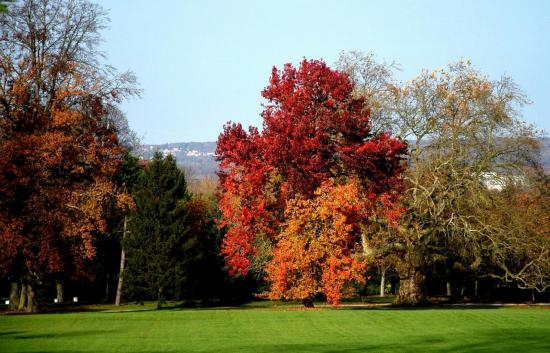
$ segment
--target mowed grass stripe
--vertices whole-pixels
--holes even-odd
[[[550,310],[542,308],[521,308],[477,309],[429,309],[407,310],[382,309],[374,310],[273,310],[251,309],[211,310],[172,310],[108,313],[98,312],[59,314],[0,316],[0,352],[45,352],[49,353],[94,352],[292,352],[518,352],[550,352]]]

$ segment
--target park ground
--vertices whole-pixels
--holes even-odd
[[[550,352],[550,306],[487,307],[437,307],[407,308],[391,306],[345,305],[338,308],[320,307],[309,309],[290,304],[259,302],[238,307],[218,308],[182,308],[174,306],[155,311],[152,304],[143,306],[129,305],[118,308],[111,306],[90,306],[78,308],[81,312],[67,312],[26,315],[0,315],[0,353],[14,352],[72,353],[81,352],[146,352],[150,353],[179,352],[279,352],[456,352]]]

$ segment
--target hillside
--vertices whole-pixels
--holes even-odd
[[[145,159],[150,159],[157,150],[165,154],[171,154],[175,156],[178,164],[187,170],[193,178],[214,177],[217,169],[217,163],[215,159],[215,154],[216,142],[181,142],[177,143],[171,143],[156,145],[143,145],[141,149],[137,153],[140,158]],[[550,170],[550,138],[544,138],[540,140],[542,145],[541,154],[541,159],[546,170]]]
[[[151,159],[157,150],[165,155],[172,154],[176,159],[177,163],[185,169],[193,178],[214,177],[217,169],[217,163],[214,156],[216,146],[216,142],[180,142],[178,143],[169,143],[157,145],[142,145],[141,149],[137,151],[138,158],[147,159]]]

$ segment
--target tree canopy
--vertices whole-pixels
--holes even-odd
[[[99,62],[97,45],[104,15],[100,7],[84,1],[52,1],[45,3],[31,0],[11,5],[9,13],[0,15],[0,19],[4,32],[0,40],[0,155],[0,207],[1,241],[0,265],[2,269],[31,286],[40,283],[48,275],[63,273],[79,276],[86,273],[85,263],[95,256],[94,239],[97,234],[106,231],[104,212],[107,199],[125,199],[113,186],[112,179],[123,155],[123,149],[119,142],[115,124],[110,123],[109,107],[113,107],[125,96],[136,92],[131,76],[118,76]],[[30,297],[28,310],[35,309]]]
[[[313,199],[317,189],[332,178],[343,184],[351,178],[356,178],[360,191],[368,201],[363,207],[371,207],[371,203],[383,194],[388,201],[395,198],[401,183],[400,175],[404,168],[401,162],[406,149],[406,143],[384,132],[375,134],[371,132],[369,110],[364,108],[364,98],[353,96],[353,85],[346,74],[329,68],[323,61],[303,60],[298,69],[287,63],[282,71],[273,68],[270,83],[261,93],[268,101],[261,115],[264,121],[262,133],[252,126],[246,132],[240,124],[228,123],[218,140],[217,151],[221,169],[220,175],[222,226],[228,227],[222,250],[232,273],[246,274],[257,253],[259,243],[264,251],[281,240],[281,231],[289,203],[293,199]]]

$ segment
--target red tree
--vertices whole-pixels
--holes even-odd
[[[347,74],[330,69],[324,62],[315,60],[303,60],[298,69],[287,63],[282,71],[273,68],[270,83],[261,93],[267,101],[261,114],[264,122],[262,133],[252,126],[246,132],[240,124],[228,123],[219,138],[216,151],[220,162],[220,208],[222,212],[221,225],[228,228],[223,244],[222,251],[231,272],[235,274],[246,274],[256,251],[255,243],[260,238],[273,244],[279,242],[288,200],[295,199],[311,199],[322,183],[332,178],[336,180],[346,180],[353,177],[359,180],[359,187],[366,199],[372,201],[384,192],[388,198],[400,184],[400,175],[403,169],[402,156],[406,151],[406,143],[385,134],[373,135],[370,128],[369,111],[364,105],[364,98],[352,95],[353,86]]]

